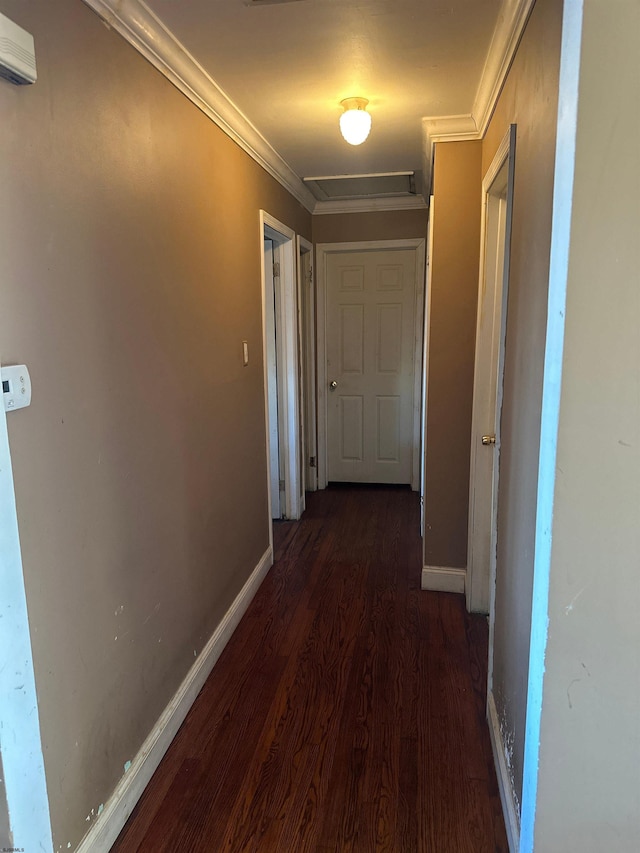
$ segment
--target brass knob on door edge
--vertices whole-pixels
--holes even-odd
[[[483,435],[481,441],[484,446],[496,445],[496,439],[495,435]]]

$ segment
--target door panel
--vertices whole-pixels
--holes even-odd
[[[363,461],[363,447],[364,441],[363,398],[359,396],[348,397],[341,394],[339,401],[340,451],[340,458],[343,463]]]
[[[362,375],[364,371],[364,305],[341,305],[340,310],[340,370],[342,374]]]
[[[379,374],[389,374],[398,375],[402,369],[402,304],[391,304],[391,305],[377,305],[377,369]]]
[[[327,423],[328,455],[328,480],[411,484],[413,434],[416,252],[407,248],[333,253],[327,258],[327,287],[326,320],[328,400]]]
[[[377,397],[377,452],[376,461],[382,463],[396,463],[400,462],[401,444],[400,440],[401,418],[401,399],[397,396],[391,397]]]

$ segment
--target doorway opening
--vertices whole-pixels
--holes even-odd
[[[316,245],[317,279],[317,310],[318,488],[325,488],[328,482],[408,484],[417,492],[420,484],[420,456],[425,244],[424,238],[356,243],[329,243]]]
[[[0,849],[52,850],[51,828],[32,651],[15,497],[6,415],[3,410],[0,414],[0,656]]]
[[[470,611],[493,614],[493,593],[495,586],[497,527],[497,505],[500,447],[500,417],[502,402],[508,283],[515,144],[515,124],[505,136],[483,181],[483,207],[473,402],[468,539],[468,565],[466,590],[467,606]]]
[[[515,124],[505,136],[483,181],[483,210],[472,422],[466,599],[469,612],[489,613],[489,632],[487,678],[487,716],[507,830],[511,840],[517,836],[518,818],[515,805],[507,781],[509,777],[493,693],[493,673],[497,555],[498,486],[500,455],[500,420],[502,404],[510,251],[510,246],[515,160]]]
[[[312,244],[298,235],[298,297],[299,319],[300,385],[301,399],[300,403],[301,419],[300,441],[301,451],[302,498],[304,504],[304,492],[317,490],[317,415],[316,398],[317,394],[316,371],[316,305],[312,256]]]
[[[268,466],[268,490],[270,519],[299,519],[303,509],[304,491],[302,485],[300,433],[300,389],[297,266],[295,254],[295,235],[292,230],[262,210],[260,216],[260,236],[262,247],[263,347],[266,435]]]
[[[498,489],[500,454],[500,421],[502,405],[510,252],[511,224],[514,179],[516,126],[512,125],[500,145],[483,181],[482,190],[483,212],[481,227],[481,246],[472,420],[469,507],[467,581],[465,589],[467,608],[470,612],[489,613],[489,633],[487,675],[487,715],[501,798],[508,834],[512,841],[517,835],[518,817],[508,781],[509,777],[493,693],[493,674],[498,522]]]

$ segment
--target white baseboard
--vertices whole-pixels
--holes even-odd
[[[188,712],[272,564],[273,556],[271,545],[264,554],[160,717],[99,815],[77,848],[75,853],[108,853],[114,843],[185,718]]]
[[[493,693],[489,692],[487,699],[487,714],[493,754],[497,776],[510,853],[515,853],[519,850],[520,830],[520,823],[510,775],[506,762],[504,744]]]
[[[465,590],[466,574],[466,569],[445,567],[429,566],[424,566],[422,570],[421,587],[423,590],[427,590],[458,593],[464,594]]]

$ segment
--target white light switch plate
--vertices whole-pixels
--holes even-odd
[[[9,412],[24,407],[29,406],[31,402],[31,382],[28,370],[26,365],[10,365],[0,367],[0,378],[2,385],[3,398],[5,411]]]

